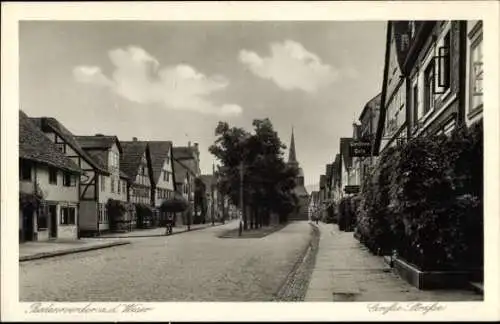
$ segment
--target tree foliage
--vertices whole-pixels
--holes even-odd
[[[298,170],[287,165],[284,160],[283,151],[286,147],[281,141],[270,120],[266,118],[253,120],[253,133],[237,127],[231,127],[225,122],[219,122],[215,132],[217,139],[208,150],[222,163],[218,170],[219,178],[219,188],[223,194],[228,195],[233,203],[241,207],[240,196],[240,168],[242,165],[244,176],[243,180],[244,186],[244,206],[251,206],[251,223],[258,226],[267,221],[271,211],[284,216],[296,209],[298,200],[293,191]]]

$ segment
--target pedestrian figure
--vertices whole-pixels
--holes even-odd
[[[318,225],[319,219],[319,217],[316,217],[315,220],[317,225]]]
[[[173,221],[173,217],[172,213],[168,213],[167,215],[166,226],[166,231],[165,235],[171,235],[172,233]]]

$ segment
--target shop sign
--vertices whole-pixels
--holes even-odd
[[[370,142],[356,141],[357,142],[352,142],[349,147],[350,151],[350,156],[353,157],[367,157],[371,156],[371,144]]]
[[[344,190],[346,194],[354,194],[359,193],[360,189],[360,186],[358,185],[347,185],[349,186],[345,186]]]

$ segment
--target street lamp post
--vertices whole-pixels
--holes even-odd
[[[239,168],[240,174],[240,206],[241,212],[240,216],[239,229],[239,236],[241,236],[242,235],[243,225],[244,202],[244,193],[243,189],[244,173],[244,168],[243,161],[241,161],[240,164]]]

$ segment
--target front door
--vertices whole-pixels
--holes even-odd
[[[22,236],[23,241],[32,241],[33,239],[34,234],[33,227],[33,215],[34,213],[32,208],[25,208],[23,211],[23,225],[22,223],[23,229],[23,238]]]
[[[57,206],[55,205],[49,205],[49,212],[50,232],[50,238],[57,238]]]

